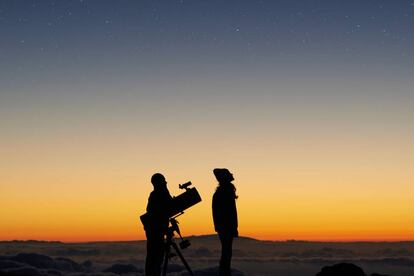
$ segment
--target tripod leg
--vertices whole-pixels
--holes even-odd
[[[171,243],[171,244],[174,248],[177,254],[180,258],[182,262],[188,271],[191,276],[194,276],[194,274],[186,261],[180,251],[176,243],[174,242]]]

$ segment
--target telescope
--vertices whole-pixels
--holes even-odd
[[[173,218],[175,216],[182,213],[187,209],[200,202],[201,198],[198,192],[195,187],[189,188],[192,184],[190,181],[183,184],[179,184],[179,188],[186,190],[181,194],[172,198],[172,203],[168,215],[169,218]],[[141,214],[140,219],[145,229],[148,224],[150,220],[150,214],[146,213],[142,215]]]
[[[184,240],[181,234],[178,224],[179,224],[176,218],[184,213],[184,209],[185,210],[200,202],[201,198],[196,188],[189,188],[192,184],[190,181],[183,184],[179,184],[179,188],[185,190],[182,194],[172,198],[171,204],[168,212],[169,224],[172,224],[168,228],[166,232],[166,241],[165,252],[163,257],[164,261],[163,267],[163,271],[162,275],[166,276],[167,272],[167,268],[171,252],[172,247],[179,257],[186,268],[190,276],[195,276],[185,259],[179,248],[184,249],[190,246],[189,240]],[[146,229],[150,226],[151,220],[150,214],[146,213],[140,216],[141,221],[144,226],[144,229]],[[174,233],[178,234],[181,240],[178,246],[174,240]]]

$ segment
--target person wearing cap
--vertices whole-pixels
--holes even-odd
[[[218,234],[221,244],[222,249],[219,270],[219,276],[231,276],[231,271],[232,245],[234,237],[238,237],[238,224],[236,202],[237,197],[236,193],[236,189],[233,183],[231,183],[234,179],[233,174],[228,169],[222,168],[215,168],[213,172],[218,182],[218,186],[213,196],[212,203],[213,217],[215,230]]]
[[[151,181],[154,188],[149,197],[147,207],[147,212],[149,219],[148,223],[144,227],[147,240],[147,253],[145,267],[145,276],[157,276],[161,275],[161,266],[162,266],[165,249],[165,236],[167,232],[169,224],[169,216],[172,198],[168,190],[165,178],[161,173],[157,173],[152,176]]]

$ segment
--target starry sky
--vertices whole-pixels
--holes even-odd
[[[0,239],[36,239],[74,241],[143,239],[145,233],[136,218],[145,210],[152,172],[165,173],[172,194],[180,194],[177,184],[192,180],[203,197],[203,202],[192,208],[181,220],[188,234],[208,234],[214,231],[211,220],[210,200],[216,185],[212,172],[214,167],[228,167],[234,174],[239,196],[238,203],[241,235],[265,239],[358,240],[414,240],[413,189],[414,175],[414,92],[414,0],[357,0],[197,1],[118,1],[96,0],[66,1],[0,0],[0,210]]]

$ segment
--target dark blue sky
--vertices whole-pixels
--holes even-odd
[[[321,104],[332,102],[340,104],[344,97],[349,101],[359,102],[359,96],[378,99],[391,95],[389,89],[376,89],[385,85],[392,85],[392,97],[404,103],[412,95],[405,88],[411,86],[414,64],[414,0],[390,1],[371,0],[363,1],[116,1],[2,1],[0,3],[0,32],[2,37],[0,47],[0,79],[2,102],[8,107],[34,106],[39,101],[43,104],[56,100],[72,107],[86,98],[93,103],[128,102],[157,102],[156,97],[184,102],[189,98],[204,108],[209,105],[208,98],[226,96],[244,104],[253,101],[270,103],[267,98],[295,99],[308,98]],[[372,85],[369,89],[350,88],[355,84]],[[343,87],[348,93],[341,92]]]
[[[0,1],[0,86],[3,117],[12,117],[17,126],[28,124],[23,114],[42,113],[48,119],[39,122],[50,123],[56,113],[66,117],[77,118],[80,125],[86,109],[97,118],[113,115],[134,117],[144,110],[161,110],[155,117],[160,118],[172,111],[192,125],[211,116],[233,116],[237,124],[244,122],[243,117],[255,123],[260,110],[270,110],[266,120],[276,120],[280,116],[285,117],[284,110],[301,114],[315,111],[333,114],[355,108],[364,112],[377,111],[378,106],[391,106],[393,116],[401,117],[403,106],[413,102],[412,81],[414,62],[414,0],[388,1],[375,0],[357,1],[108,1],[6,1]],[[228,107],[213,115],[208,111],[222,105]],[[363,117],[359,112],[350,114],[352,120]],[[246,110],[252,111],[249,115],[239,113]],[[275,115],[273,110],[279,110],[282,114]],[[32,120],[35,116],[27,115]]]
[[[210,1],[6,1],[0,3],[0,31],[2,36],[0,61],[3,65],[1,71],[1,82],[12,86],[21,84],[21,79],[30,81],[37,79],[51,81],[55,76],[58,80],[71,74],[73,81],[84,79],[86,73],[88,78],[128,77],[144,77],[160,75],[203,74],[239,74],[241,70],[247,74],[271,74],[285,72],[303,73],[311,70],[315,73],[333,72],[331,66],[346,69],[345,73],[399,74],[408,76],[413,65],[413,52],[414,1]]]

